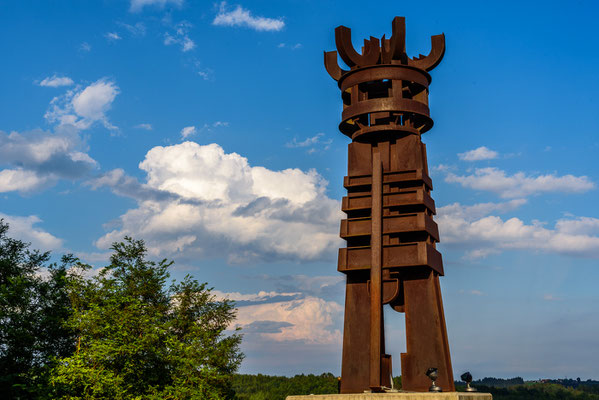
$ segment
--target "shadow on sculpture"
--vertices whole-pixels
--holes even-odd
[[[432,381],[425,374],[429,368],[437,368],[434,386],[444,391],[455,391],[439,281],[444,272],[441,255],[434,246],[439,240],[438,228],[433,219],[435,204],[430,195],[432,184],[428,171],[425,145],[421,141],[421,134],[431,129],[433,125],[428,106],[428,89],[431,79],[428,72],[438,65],[446,51],[444,35],[433,36],[430,55],[411,58],[405,54],[405,19],[397,16],[392,22],[392,37],[366,39],[360,55],[353,47],[350,29],[341,25],[335,29],[336,51],[324,52],[325,68],[338,83],[343,103],[342,120],[338,129],[353,140],[348,146],[348,174],[343,181],[348,195],[342,199],[342,209],[348,216],[341,221],[341,237],[347,241],[347,247],[339,249],[338,270],[346,275],[346,295],[342,363],[341,393],[383,392],[391,387],[392,359],[385,351],[383,305],[389,304],[395,311],[405,313],[407,352],[401,354],[402,388],[411,391],[428,391]],[[350,70],[343,70],[338,64],[338,55]]]

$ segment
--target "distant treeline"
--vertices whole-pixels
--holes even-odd
[[[338,392],[338,380],[336,376],[330,373],[326,373],[321,375],[297,375],[293,377],[273,376],[264,375],[260,374],[256,375],[235,375],[233,379],[233,390],[236,392],[237,400],[284,400],[288,395],[330,394]]]
[[[479,385],[475,387],[481,392],[491,393],[494,400],[599,400],[599,394],[598,387],[594,385],[582,385],[577,388],[567,387],[554,383],[528,382],[524,384],[501,388]]]
[[[505,388],[518,385],[521,385],[525,383],[522,377],[518,377],[506,379],[489,377],[485,377],[485,378],[471,382],[473,386],[486,386],[498,388]],[[456,385],[463,385],[463,382],[456,382]]]
[[[572,379],[544,380],[531,382],[524,381],[521,377],[506,379],[486,377],[471,383],[481,392],[491,393],[494,400],[599,400],[599,381]],[[293,377],[259,375],[235,375],[233,379],[233,387],[238,400],[282,400],[291,395],[329,394],[338,392],[338,378],[330,372],[319,375],[297,375]],[[462,382],[456,382],[456,388],[459,392],[464,390],[466,385]],[[401,389],[401,377],[395,377],[394,382],[396,388]]]

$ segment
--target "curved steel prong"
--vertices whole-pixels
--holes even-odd
[[[355,51],[351,42],[351,29],[344,26],[340,26],[335,29],[335,36],[336,46],[340,56],[347,66],[352,67],[358,64],[359,59],[360,55]]]
[[[444,55],[445,51],[445,40],[444,34],[439,35],[431,36],[431,49],[430,54],[423,58],[413,59],[408,59],[408,65],[412,66],[429,71],[435,68],[441,61]]]
[[[330,76],[337,81],[341,78],[342,75],[348,71],[341,69],[338,64],[337,57],[337,51],[331,51],[329,52],[324,52],[324,61],[325,67]]]
[[[382,49],[382,59],[383,63],[387,64],[391,63],[391,60],[401,60],[405,54],[405,17],[394,17],[392,24],[392,35],[389,41],[389,46],[387,47],[384,43]]]
[[[335,29],[335,39],[337,48],[339,55],[342,59],[350,68],[356,66],[362,66],[376,64],[380,55],[380,50],[379,39],[372,37],[369,40],[365,42],[364,54],[361,55],[356,52],[351,41],[351,29],[344,26],[340,26]]]

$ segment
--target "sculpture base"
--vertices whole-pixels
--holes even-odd
[[[293,396],[288,396],[285,400],[492,400],[492,395],[488,393],[468,392],[443,392],[439,393],[425,392],[400,392],[396,393],[370,393],[348,394],[309,395]]]

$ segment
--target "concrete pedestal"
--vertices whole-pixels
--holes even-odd
[[[492,400],[492,395],[488,393],[468,392],[448,392],[442,393],[420,392],[401,392],[397,393],[374,393],[352,394],[307,395],[295,396],[288,396],[285,400]]]

